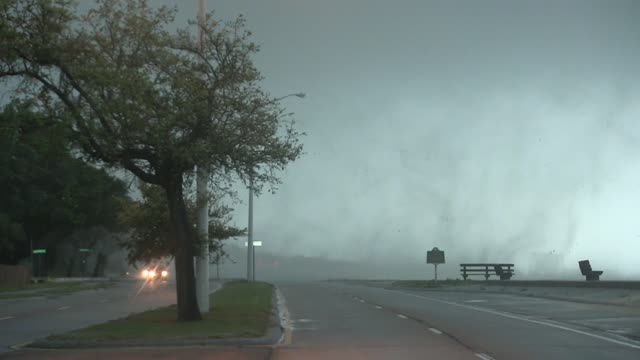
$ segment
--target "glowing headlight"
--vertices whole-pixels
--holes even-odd
[[[154,278],[156,276],[156,272],[154,270],[150,270],[148,274],[150,278]]]
[[[161,276],[163,277],[167,277],[168,275],[168,271],[164,270],[161,272]]]
[[[143,278],[147,278],[149,274],[149,271],[146,269],[142,271],[142,276]]]

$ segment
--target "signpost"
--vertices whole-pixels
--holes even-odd
[[[435,281],[437,281],[437,268],[438,264],[444,264],[445,262],[445,256],[444,251],[439,250],[436,246],[431,251],[427,251],[426,262],[428,264],[433,264],[434,266]]]
[[[252,256],[251,257],[252,266],[251,277],[252,281],[255,281],[255,247],[261,247],[262,245],[262,241],[254,241],[256,240],[252,241],[252,247],[253,251],[251,253]],[[248,246],[248,242],[249,241],[245,242],[245,246]]]
[[[39,248],[41,249],[33,249],[32,253],[37,256],[34,257],[32,266],[33,268],[33,276],[36,277],[40,277],[45,276],[44,269],[44,258],[47,252],[47,250],[43,248]]]

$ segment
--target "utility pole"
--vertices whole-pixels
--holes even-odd
[[[201,313],[205,313],[209,312],[209,253],[208,238],[209,216],[208,191],[209,172],[205,166],[198,166],[196,177],[196,191],[198,212],[197,219],[197,228],[199,236],[204,241],[200,247],[200,252],[196,258],[196,286],[197,302]],[[204,0],[198,0],[198,26],[200,47],[203,48],[204,38],[203,29],[205,22],[206,13]]]
[[[255,279],[255,275],[253,267],[254,260],[253,251],[254,250],[253,245],[253,178],[250,178],[249,191],[249,203],[248,226],[248,230],[247,253],[247,281],[251,281]]]

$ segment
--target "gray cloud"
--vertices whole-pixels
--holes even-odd
[[[456,261],[513,261],[522,269],[521,276],[543,274],[538,265],[552,251],[556,268],[576,272],[578,259],[589,258],[599,267],[623,277],[640,275],[637,265],[640,233],[637,227],[640,140],[637,65],[640,61],[639,3],[635,1],[375,1],[219,0],[207,2],[221,19],[244,13],[262,51],[255,60],[266,76],[265,87],[275,95],[304,91],[309,95],[305,100],[287,99],[286,106],[297,114],[301,130],[309,133],[305,140],[307,155],[283,174],[284,183],[276,195],[264,195],[256,200],[255,219],[256,238],[265,241],[265,251],[387,264],[423,266],[425,249],[437,246],[448,251],[449,274],[454,277]],[[180,6],[179,23],[195,16],[196,1],[154,1]],[[237,207],[236,221],[243,226],[247,209],[244,203]]]

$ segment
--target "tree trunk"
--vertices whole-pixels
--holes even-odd
[[[193,232],[190,226],[184,201],[182,186],[183,186],[181,174],[177,179],[170,181],[166,188],[171,223],[172,235],[176,241],[175,267],[176,269],[176,284],[178,315],[178,321],[193,321],[202,319],[197,302],[195,277],[194,268],[194,253]]]

